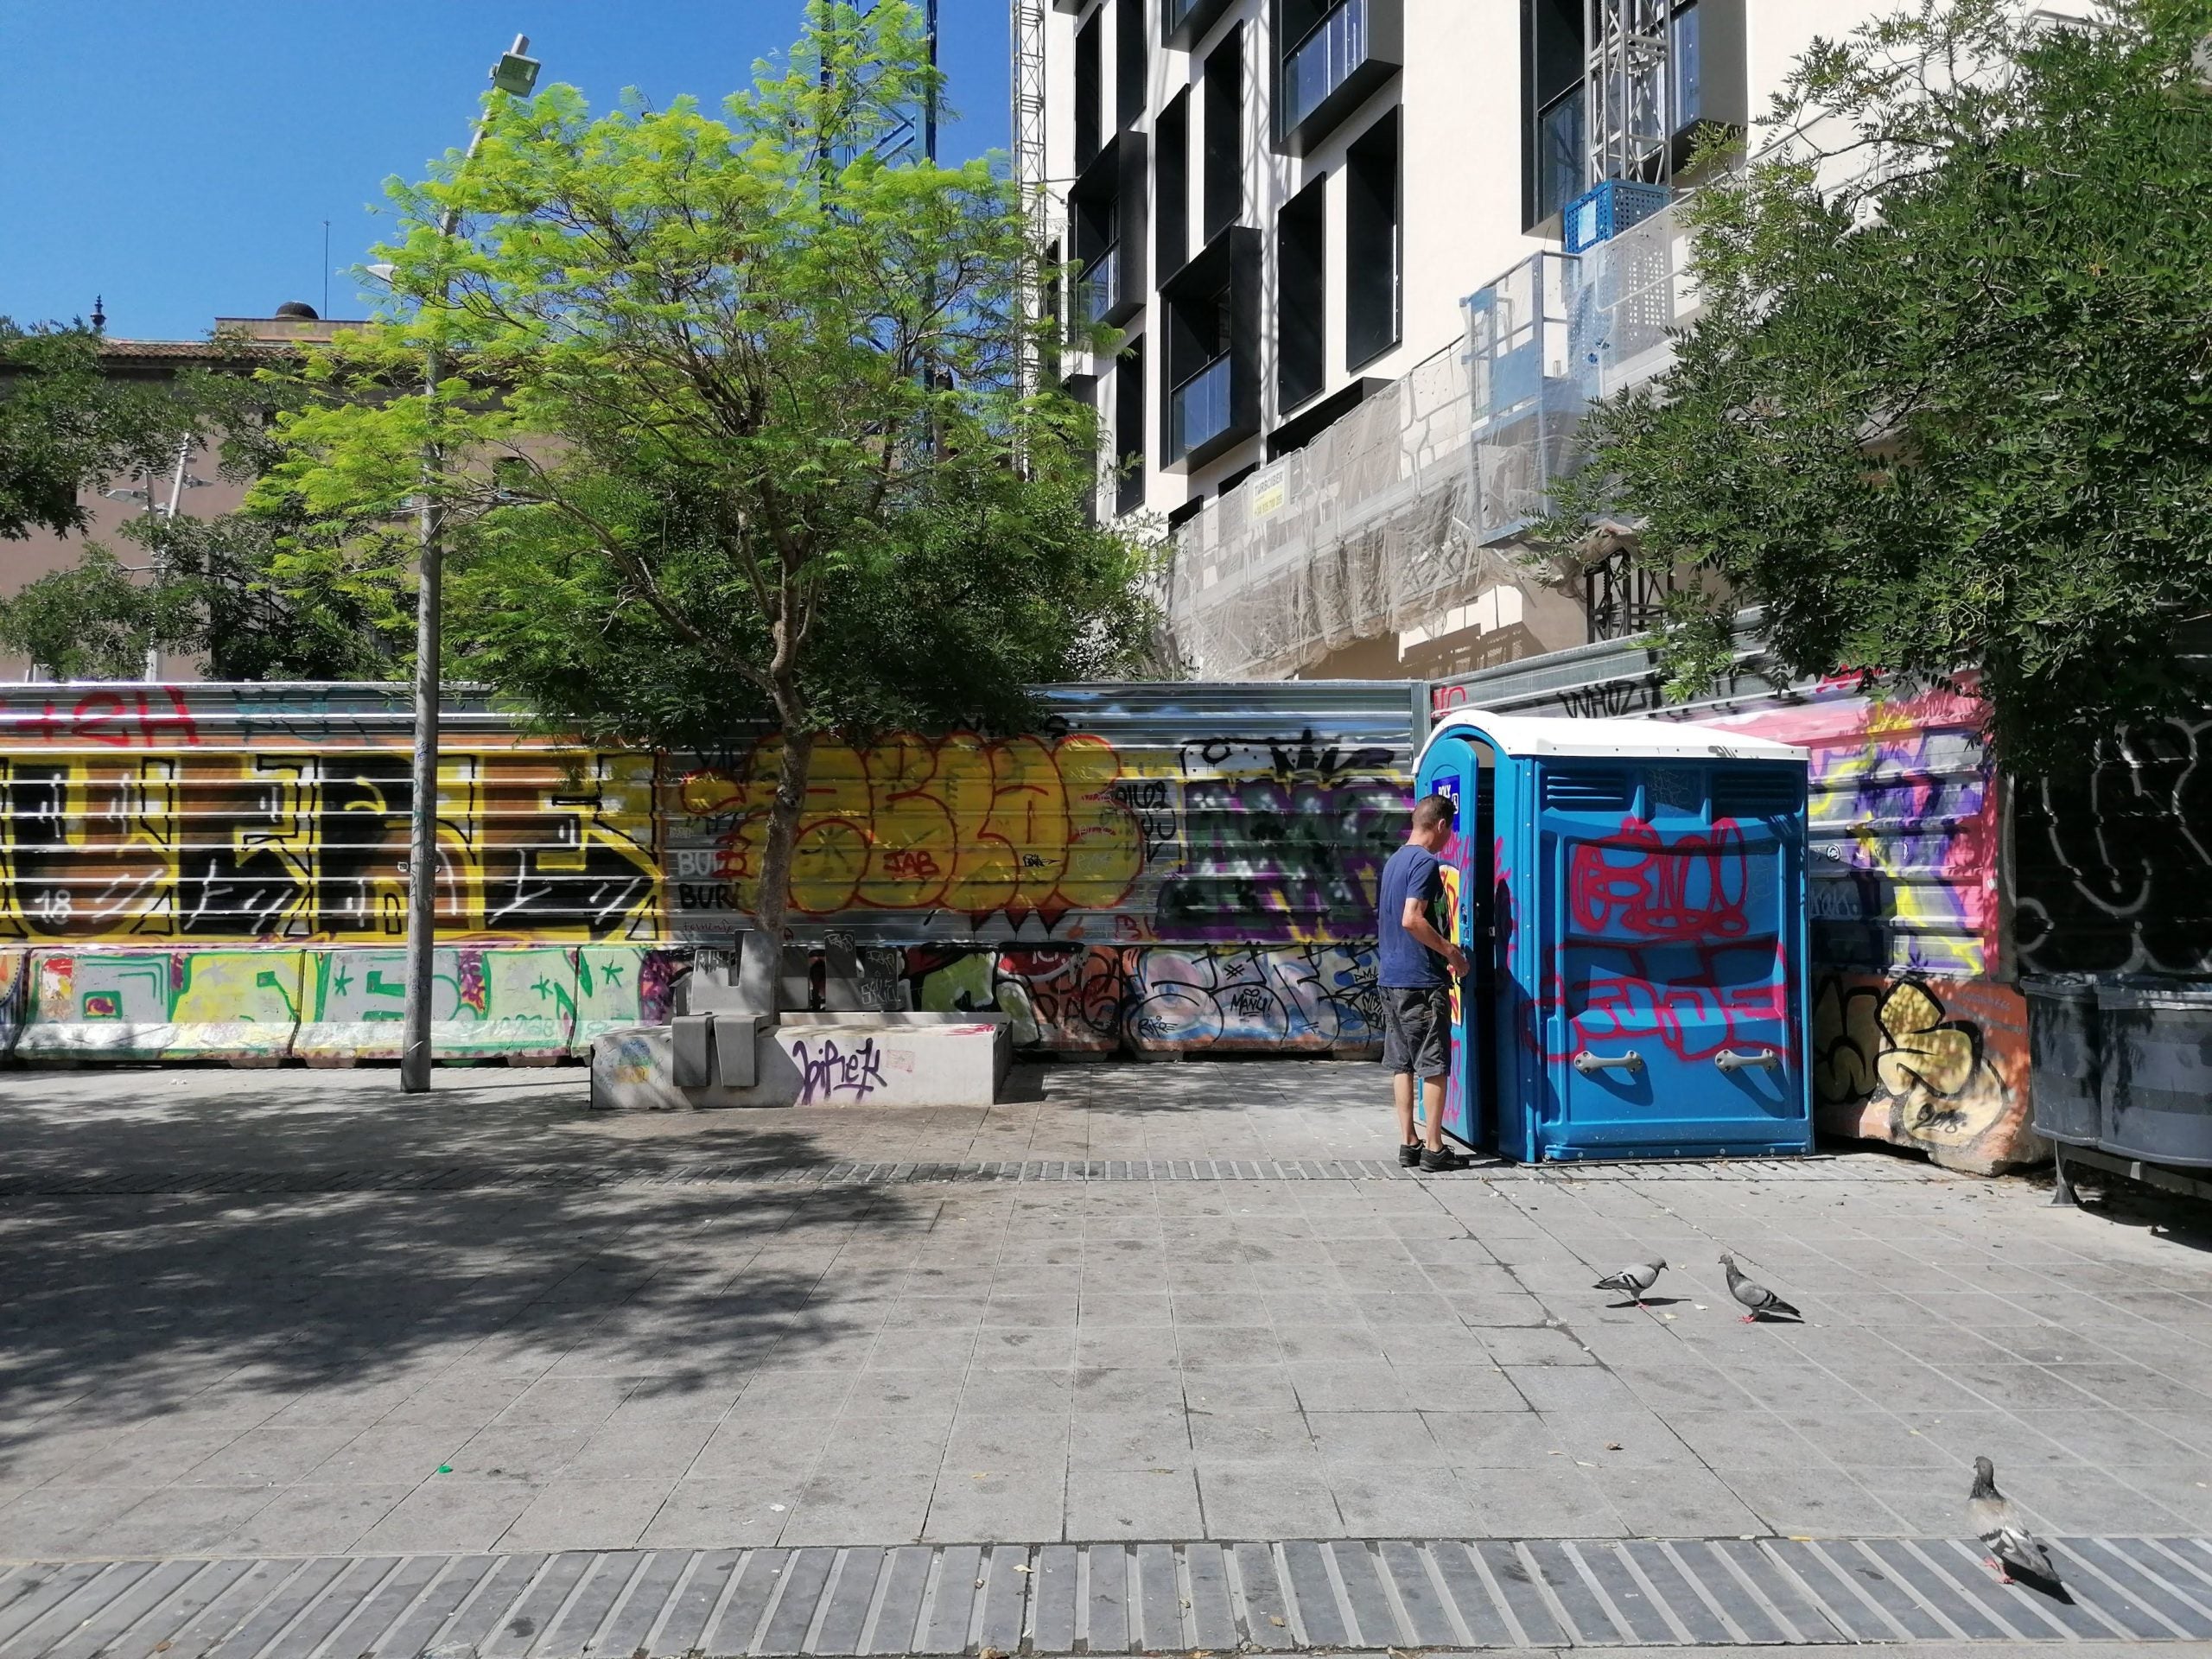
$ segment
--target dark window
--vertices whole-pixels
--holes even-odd
[[[1241,23],[1230,30],[1205,63],[1205,114],[1204,238],[1209,241],[1224,228],[1239,221],[1243,207],[1243,28]]]
[[[1279,409],[1287,411],[1320,391],[1325,378],[1325,180],[1315,180],[1279,211],[1277,230],[1277,356]]]
[[[1049,276],[1041,285],[1040,299],[1046,327],[1040,353],[1040,368],[1046,379],[1058,377],[1060,364],[1060,348],[1065,327],[1061,270],[1062,258],[1061,245],[1056,240],[1046,248],[1043,267]]]
[[[1160,0],[1164,44],[1173,49],[1191,51],[1228,9],[1231,0]]]
[[[1154,126],[1155,159],[1154,212],[1156,215],[1157,276],[1162,281],[1181,267],[1188,257],[1189,104],[1187,89],[1160,111]]]
[[[1098,404],[1097,376],[1087,374],[1069,376],[1064,384],[1064,389],[1069,397],[1096,416]],[[1095,487],[1087,496],[1084,505],[1085,523],[1094,526],[1098,521],[1097,491]]]
[[[1122,468],[1116,489],[1116,512],[1126,513],[1142,506],[1145,498],[1145,365],[1144,340],[1141,338],[1130,342],[1116,365],[1115,443],[1117,468]]]
[[[1160,358],[1160,428],[1155,440],[1164,467],[1201,467],[1259,430],[1260,301],[1265,235],[1255,227],[1230,226],[1212,240],[1160,289],[1160,325],[1153,338]]]
[[[1102,146],[1102,70],[1101,19],[1096,10],[1077,34],[1074,73],[1075,92],[1075,164],[1078,171],[1095,157]]]
[[[1175,372],[1168,404],[1170,424],[1166,450],[1177,458],[1208,444],[1230,429],[1233,421],[1232,292],[1226,283],[1216,291],[1179,302],[1172,310],[1171,359]]]
[[[1276,124],[1279,134],[1297,127],[1343,79],[1351,63],[1363,54],[1364,0],[1279,0],[1276,18],[1276,47],[1281,56]]]
[[[1402,244],[1399,194],[1400,120],[1393,110],[1350,145],[1345,162],[1345,319],[1347,368],[1355,368],[1397,344],[1400,335]]]
[[[1680,131],[1699,119],[1702,112],[1700,13],[1694,0],[1676,8],[1674,15],[1670,67],[1671,131]]]
[[[1118,308],[1121,301],[1119,245],[1121,231],[1121,196],[1116,192],[1071,196],[1072,227],[1077,265],[1075,318],[1084,327],[1103,322]]]
[[[1116,0],[1116,125],[1125,129],[1138,121],[1144,113],[1148,45],[1145,24],[1145,0]]]
[[[1585,139],[1583,71],[1585,56],[1583,0],[1523,0],[1524,133],[1524,223],[1532,226],[1554,214],[1582,190]]]

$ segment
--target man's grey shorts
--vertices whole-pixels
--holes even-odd
[[[1450,1015],[1448,990],[1444,988],[1401,988],[1380,987],[1384,1035],[1382,1065],[1393,1074],[1408,1074],[1426,1078],[1446,1075],[1448,1069]]]

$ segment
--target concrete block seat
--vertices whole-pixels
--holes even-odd
[[[858,1012],[690,1016],[670,1025],[628,1027],[599,1034],[592,1043],[590,1103],[597,1110],[672,1110],[693,1108],[867,1105],[989,1105],[1012,1064],[1011,1016],[1003,1014]]]

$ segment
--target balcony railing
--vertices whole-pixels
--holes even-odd
[[[1282,131],[1291,131],[1305,122],[1368,56],[1367,0],[1341,0],[1286,56],[1281,71]]]
[[[1104,322],[1119,303],[1119,245],[1109,245],[1082,272],[1077,283],[1077,315],[1085,324],[1096,325]]]
[[[1171,396],[1170,454],[1181,457],[1227,431],[1231,421],[1231,356],[1225,352],[1175,387]]]

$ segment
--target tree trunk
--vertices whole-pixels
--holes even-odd
[[[785,725],[777,784],[761,861],[755,908],[755,918],[765,938],[779,950],[784,943],[794,844],[806,797],[815,734],[799,728],[795,709],[779,709]]]

